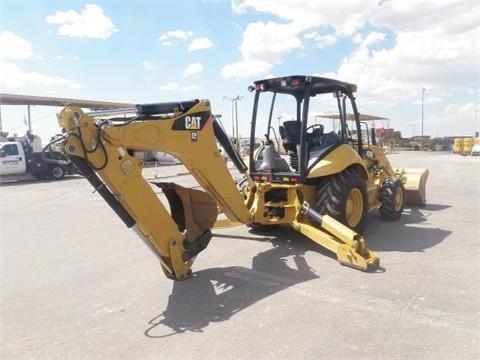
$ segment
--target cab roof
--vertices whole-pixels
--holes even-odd
[[[290,76],[280,77],[254,81],[256,91],[268,91],[289,94],[291,94],[297,97],[302,97],[308,87],[311,87],[311,96],[314,96],[318,94],[330,93],[338,89],[348,93],[356,92],[357,88],[355,84],[348,83],[328,78],[303,75],[294,75]]]

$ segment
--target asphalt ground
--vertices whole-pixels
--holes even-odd
[[[480,210],[480,158],[464,157],[447,153],[403,152],[389,156],[393,166],[428,167],[430,172],[427,188],[428,204],[422,208],[406,208],[401,219],[393,223],[381,221],[377,211],[369,214],[366,236],[368,247],[380,256],[382,269],[368,273],[341,266],[332,254],[286,227],[274,232],[254,235],[245,226],[215,230],[210,246],[195,260],[193,277],[181,283],[168,280],[161,271],[158,261],[136,235],[123,224],[83,178],[76,177],[54,182],[23,182],[0,186],[0,251],[1,281],[0,285],[1,359],[382,359],[480,359]],[[196,184],[180,165],[145,169],[145,176],[192,186]]]

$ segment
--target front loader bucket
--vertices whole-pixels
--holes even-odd
[[[429,173],[429,169],[403,169],[403,175],[402,175],[405,179],[405,204],[410,205],[424,206],[426,203],[426,183]]]

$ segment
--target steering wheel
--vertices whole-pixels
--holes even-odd
[[[306,132],[307,144],[308,142],[310,148],[312,148],[321,144],[321,137],[323,136],[324,132],[324,126],[321,124],[314,124],[308,127],[307,126]]]
[[[314,124],[310,126],[306,129],[307,134],[312,135],[316,132],[320,135],[323,135],[324,131],[324,126],[321,124]]]

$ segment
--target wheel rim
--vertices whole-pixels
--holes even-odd
[[[404,194],[403,193],[402,188],[398,187],[395,191],[394,196],[394,205],[395,211],[400,211],[402,207],[403,202],[403,198]]]
[[[362,217],[363,213],[363,197],[361,191],[357,188],[353,188],[350,192],[347,199],[346,206],[346,220],[349,226],[350,227],[354,227],[358,225]]]
[[[63,175],[63,169],[59,168],[60,167],[55,167],[52,171],[52,173],[53,177],[57,179],[62,177]]]

